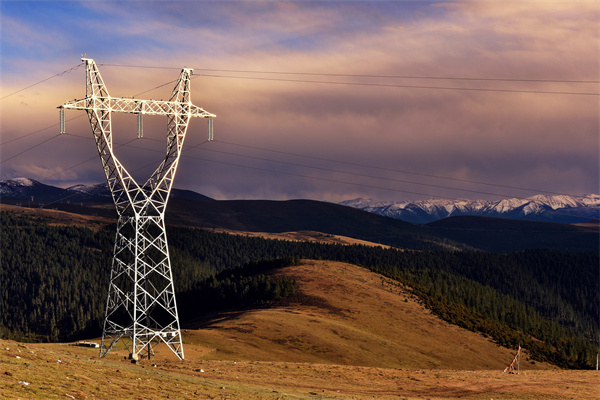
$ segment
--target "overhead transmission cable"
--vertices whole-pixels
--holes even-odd
[[[523,190],[537,193],[541,193],[557,195],[571,195],[566,193],[557,192],[514,186],[489,183],[481,181],[464,179],[438,175],[415,172],[385,167],[376,166],[365,164],[332,159],[278,150],[259,147],[257,146],[247,145],[229,142],[218,139],[215,139],[214,142],[235,146],[292,156],[337,163],[364,168],[368,168],[391,172],[393,172],[446,180],[503,188],[508,189]]]
[[[208,159],[186,155],[185,157],[202,161],[243,168],[292,176],[308,179],[318,180],[328,182],[353,186],[364,187],[373,189],[390,191],[399,193],[403,193],[449,200],[459,200],[459,198],[412,191],[372,185],[362,183],[350,182],[327,178],[299,174],[290,172],[280,171],[264,168]],[[118,145],[117,148],[122,147],[132,147],[144,150],[158,152],[163,151],[134,146],[129,146],[130,143],[139,139],[135,138],[127,142]],[[77,166],[94,159],[95,157],[81,162],[46,178],[65,172]],[[186,149],[189,150],[204,145],[207,141],[202,142]],[[46,206],[62,201],[75,195],[75,194],[45,205]],[[153,163],[143,166],[132,171],[133,172],[146,168],[155,163]],[[68,135],[87,139],[87,137],[70,134]],[[580,218],[597,219],[593,217],[582,217]],[[516,196],[511,196],[514,198],[524,199]],[[555,214],[562,215],[571,215],[569,214],[559,214],[555,212]]]
[[[377,189],[388,190],[405,193],[449,199],[456,199],[448,197],[402,190],[374,186],[325,178],[299,174],[275,170],[232,163],[222,161],[218,161],[182,154],[182,157],[227,165],[256,170],[281,174],[305,178],[331,182]],[[125,143],[119,145],[119,147],[123,146],[154,152],[164,153],[164,151],[129,145],[132,141],[139,139],[135,138]],[[88,159],[55,174],[57,175],[93,159]],[[188,151],[198,147],[208,142],[207,140],[196,145],[185,149]],[[88,138],[83,136],[71,134],[66,135],[82,138]],[[152,164],[149,164],[132,171],[132,173],[144,168]],[[141,140],[153,140],[155,139],[144,138]]]
[[[200,159],[203,161],[227,165],[268,172],[273,172],[285,175],[318,180],[328,182],[368,188],[373,189],[390,191],[400,193],[404,193],[422,196],[434,197],[439,199],[452,200],[460,200],[459,198],[423,193],[418,192],[371,185],[359,183],[336,180],[327,178],[303,175],[289,172],[279,171],[275,171],[264,168],[248,166],[232,163],[222,161],[218,161],[206,159]],[[552,210],[553,214],[558,215],[573,216],[566,213],[560,213]],[[579,216],[580,218],[593,220],[597,220],[596,217]],[[515,198],[523,199],[524,198],[514,197]],[[192,157],[198,159],[200,158]]]
[[[24,135],[19,136],[19,137],[8,140],[2,143],[0,143],[0,146],[3,146],[12,142],[25,138],[44,131],[49,129],[58,127],[60,125],[57,123],[37,130]],[[66,120],[67,122],[70,121],[80,118],[81,118],[86,115],[85,114],[81,114],[79,115]]]
[[[6,159],[0,160],[0,164],[2,164],[15,158],[31,150],[60,136],[60,133],[56,135],[51,137],[43,141],[24,150]]]
[[[193,68],[194,71],[205,71],[260,74],[283,75],[318,76],[327,76],[361,78],[405,79],[445,80],[485,81],[514,82],[529,82],[552,83],[573,83],[600,84],[600,80],[587,80],[543,79],[513,78],[500,78],[486,77],[482,78],[466,77],[440,76],[392,75],[364,74],[321,73],[317,72],[274,71],[254,70],[219,69],[202,68]],[[161,66],[148,66],[117,64],[98,64],[101,66],[135,68],[162,69],[182,69],[177,67]]]
[[[335,173],[380,180],[393,182],[404,183],[450,190],[488,195],[492,195],[507,198],[526,199],[525,197],[500,193],[493,193],[484,191],[476,190],[418,182],[404,180],[393,178],[343,171],[327,168],[270,159],[204,148],[200,148],[201,150],[251,159],[288,165]],[[209,141],[205,141],[184,150],[185,154],[181,156],[185,158],[207,161],[246,168],[257,169],[263,171],[268,171],[274,173],[296,176],[311,179],[326,180],[330,182],[336,182],[344,184],[389,190],[395,190],[393,189],[338,180],[284,172],[272,169],[263,168],[211,160],[190,156],[189,151],[199,147]],[[119,146],[160,153],[164,153],[164,151],[129,145],[134,139],[119,145]],[[549,193],[561,195],[571,195],[564,193],[539,191],[534,189],[520,188],[503,185],[488,184],[492,186],[498,186],[506,188],[526,190],[537,192]],[[453,200],[459,200],[459,198],[406,191],[397,190],[398,191],[408,193]],[[334,162],[345,163],[346,162],[309,156],[304,156],[308,158],[316,158],[322,160]],[[142,139],[163,143],[157,139],[147,138]],[[405,172],[386,168],[381,169],[397,172]],[[70,134],[70,136],[85,138],[84,136]],[[478,183],[475,181],[459,180],[463,182]],[[378,167],[369,166],[358,164],[363,167],[378,168]],[[132,171],[133,172],[148,167],[144,166]],[[292,154],[298,156],[303,156],[292,153],[280,152],[286,154]],[[434,175],[420,174],[416,175],[421,175],[439,177]],[[449,179],[454,180],[453,178],[443,177]],[[256,148],[253,146],[246,146],[252,148]],[[353,162],[348,164],[355,165]]]
[[[440,79],[471,80],[500,81],[554,82],[583,83],[598,83],[599,81],[550,80],[536,79],[477,78],[453,77],[435,77],[387,75],[326,74],[295,72],[257,71],[200,69],[201,70],[236,72],[247,72],[268,74],[313,75],[355,77],[384,78]],[[556,192],[544,191],[534,189],[487,183],[483,182],[404,171],[367,165],[298,154],[257,147],[219,141],[226,144],[297,156],[336,162],[344,164],[390,171],[449,180],[507,188],[554,194],[565,194]],[[469,88],[450,88],[400,85],[364,84],[359,85],[366,85],[428,88],[466,90],[491,90],[489,89]],[[468,190],[435,185],[431,185],[414,182],[395,180],[401,182],[418,184],[430,186],[485,194],[502,195],[495,193]],[[21,91],[55,77],[79,68],[82,64],[78,65],[20,90]],[[0,164],[10,160],[56,137],[54,136],[23,151],[7,159],[3,160]],[[109,64],[100,64],[107,66],[146,68],[172,68],[157,66],[140,66]],[[335,82],[313,81],[289,80],[295,82],[346,84],[358,84],[351,82]],[[597,95],[597,93],[555,92],[530,91],[523,92],[566,94],[588,94]],[[3,143],[6,144],[56,126],[53,125]],[[173,80],[134,95],[136,96],[149,92],[177,81]],[[379,179],[388,179],[361,174],[354,174]],[[258,78],[238,77],[244,79],[271,79],[267,78]],[[515,91],[511,90],[491,89],[495,91]],[[343,171],[328,170],[332,172],[347,173]],[[245,158],[251,156],[237,155]],[[209,76],[197,74],[195,76]],[[306,166],[312,169],[316,167]],[[71,119],[83,117],[79,116]],[[264,160],[278,162],[274,160]]]
[[[405,88],[422,89],[449,90],[467,91],[490,92],[519,93],[542,94],[569,95],[579,95],[600,96],[600,93],[590,92],[577,92],[555,91],[531,90],[502,89],[488,88],[449,87],[437,86],[413,85],[388,84],[380,83],[352,82],[327,81],[309,80],[304,80],[277,78],[251,77],[224,75],[206,74],[194,74],[194,77],[199,76],[221,78],[256,80],[282,82],[307,83],[323,84],[344,85],[356,86],[379,87]]]
[[[84,65],[83,63],[80,63],[75,66],[67,69],[63,71],[34,83],[27,86],[23,88],[13,92],[0,98],[0,100],[4,100],[4,99],[14,95],[42,83],[54,78],[57,77],[64,75],[64,74],[72,72],[76,70]]]
[[[473,193],[498,196],[508,198],[515,198],[524,199],[524,197],[475,190],[410,181],[376,176],[365,174],[342,171],[326,168],[264,158],[222,151],[207,149],[201,149],[208,151],[264,161],[302,167],[330,172],[391,181],[452,190]],[[471,183],[486,185],[511,189],[525,190],[539,193],[543,193],[559,195],[571,195],[566,193],[545,191],[541,190],[482,182],[413,172],[362,164],[305,155],[246,145],[237,144],[218,140],[218,142],[236,146],[244,147],[277,153],[344,164],[389,171],[450,180]],[[164,151],[145,148],[146,147],[132,146],[129,144],[138,139],[133,139],[125,143],[118,145],[117,148],[124,146],[143,150],[164,153]],[[91,158],[43,179],[45,180],[69,170],[93,159]],[[2,162],[7,161],[48,141],[56,137],[55,136],[45,141],[37,144]],[[407,193],[424,195],[449,199],[458,199],[428,194],[408,192]],[[190,150],[194,149],[207,142],[206,140],[197,145],[184,149],[186,153]],[[87,137],[73,134],[67,134],[65,135],[87,139]],[[156,139],[144,138],[146,140],[163,142]],[[199,159],[187,154],[183,157]],[[302,175],[296,175],[306,178],[311,178],[310,176]],[[271,172],[279,173],[281,171],[267,170]],[[341,180],[340,183],[351,184]],[[374,188],[370,185],[363,185],[367,187]],[[237,165],[246,168],[247,166]],[[314,178],[319,179],[323,180],[323,178]],[[329,180],[335,182],[335,180]]]
[[[306,83],[341,85],[383,87],[407,88],[422,89],[449,90],[494,92],[570,95],[581,95],[600,96],[599,92],[553,91],[488,88],[456,87],[393,84],[366,82],[331,81],[296,79],[272,78],[201,73],[195,71],[208,71],[263,74],[280,75],[313,76],[393,79],[424,79],[447,80],[500,82],[520,82],[557,83],[598,84],[600,81],[590,80],[567,80],[504,78],[480,78],[458,77],[424,76],[394,75],[351,74],[329,73],[293,72],[270,71],[227,70],[220,69],[194,68],[193,79],[199,76],[221,78],[257,80],[283,82]],[[176,69],[175,67],[161,66],[146,66],[119,64],[99,64],[105,66],[131,68]]]
[[[343,171],[327,168],[289,162],[262,158],[258,157],[222,151],[203,148],[202,150],[218,153],[237,156],[261,161],[274,162],[287,165],[306,168],[328,172],[350,175],[365,178],[375,179],[401,183],[438,188],[439,189],[447,189],[457,191],[505,197],[515,197],[503,194],[487,192],[476,190],[472,190],[454,187],[438,185],[420,182],[410,181],[399,179],[372,175],[354,172]]]
[[[321,76],[397,79],[418,79],[441,80],[486,81],[509,82],[568,83],[600,84],[599,80],[563,80],[541,79],[507,78],[489,78],[426,76],[396,75],[354,74],[278,71],[237,70],[227,69],[217,69],[195,68],[196,71],[208,71],[263,74],[282,75]],[[223,75],[201,74],[194,74],[192,79],[198,76],[245,79],[282,81],[287,82],[310,83],[369,86],[430,89],[486,91],[502,92],[579,95],[600,95],[600,93],[578,92],[548,91],[472,88],[448,87],[409,85],[382,84],[374,83],[346,82],[295,80],[272,78],[240,77]],[[5,96],[0,99],[4,99],[18,93],[56,77],[72,72],[85,64],[81,63]],[[98,64],[102,66],[133,68],[168,69],[180,69],[176,67],[128,65],[124,64]],[[0,145],[4,145],[56,126],[55,125],[6,141]],[[138,96],[165,86],[177,80],[170,81],[134,95]]]
[[[569,83],[600,84],[599,80],[562,80],[540,79],[506,78],[484,78],[462,77],[424,76],[396,75],[354,74],[278,71],[236,70],[196,68],[193,70],[225,72],[283,75],[324,76],[372,78],[397,79],[420,79],[443,80],[486,81],[511,82]],[[409,88],[455,90],[489,91],[500,92],[555,94],[586,95],[600,95],[600,93],[578,92],[544,91],[474,88],[446,87],[411,85],[403,85],[372,83],[323,81],[295,80],[275,78],[241,77],[222,75],[200,74],[194,74],[193,79],[199,76],[257,80],[268,80],[288,82],[329,84]],[[85,64],[79,64],[3,97],[0,100],[56,77],[69,73],[79,68]],[[102,66],[133,68],[168,69],[180,69],[176,67],[160,66],[146,66],[119,64],[98,64]],[[1,144],[1,146],[57,126],[53,125],[10,140]],[[133,96],[138,96],[176,82],[176,79],[136,94]]]

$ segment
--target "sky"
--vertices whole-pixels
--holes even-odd
[[[174,186],[219,199],[311,199],[335,202],[362,197],[382,201],[401,201],[434,198],[498,199],[546,194],[599,194],[600,30],[600,4],[596,1],[454,1],[450,2],[400,1],[223,1],[0,1],[1,144],[0,179],[26,177],[57,186],[102,183],[105,179],[85,111],[66,111],[66,135],[58,135],[59,105],[85,97],[85,70],[81,65],[82,54],[96,61],[111,96],[168,100],[182,67],[194,68],[191,90],[192,103],[216,115],[213,141],[207,142],[207,123],[198,117],[191,120]],[[166,117],[144,117],[144,138],[137,139],[135,115],[112,113],[116,155],[139,182],[144,182],[165,155]]]

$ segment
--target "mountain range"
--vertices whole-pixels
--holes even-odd
[[[588,194],[581,196],[559,195],[537,195],[526,198],[509,198],[495,201],[458,199],[454,200],[431,199],[408,202],[381,202],[370,199],[359,198],[341,202],[340,204],[360,209],[381,215],[413,223],[424,224],[450,217],[463,216],[480,216],[522,220],[571,223],[585,222],[595,219],[600,219],[600,195],[594,194]]]
[[[476,249],[501,252],[539,248],[549,248],[576,251],[598,251],[598,225],[594,223],[581,225],[508,219],[495,217],[466,215],[453,216],[427,223],[411,223],[350,206],[313,200],[291,200],[283,201],[261,200],[215,200],[192,191],[173,189],[166,216],[166,224],[214,229],[223,229],[246,232],[269,232],[273,233],[311,231],[344,236],[413,250],[460,249]],[[24,178],[10,180],[0,181],[0,199],[2,203],[28,207],[52,209],[83,215],[117,218],[107,185],[78,185],[63,189]],[[588,212],[594,212],[590,206]]]
[[[16,178],[7,180],[0,180],[0,197],[5,203],[7,199],[12,202],[19,201],[23,204],[23,202],[33,202],[38,206],[47,206],[51,203],[112,203],[112,197],[109,189],[107,183],[87,185],[80,184],[65,188],[61,188],[54,186],[45,184],[35,180],[27,178]],[[189,190],[175,189],[171,191],[171,198],[187,198],[192,199],[211,200],[208,197]]]
[[[436,199],[396,202],[384,202],[362,198],[343,201],[339,204],[363,210],[372,213],[416,224],[425,224],[450,217],[465,216],[479,216],[521,220],[568,223],[586,222],[600,219],[600,194],[588,194],[582,196],[560,195],[537,195],[526,198],[509,198],[498,200],[472,200],[464,199],[450,200]],[[106,183],[91,185],[78,184],[64,189],[26,178],[0,180],[0,199],[16,201],[33,201],[39,205],[60,202],[101,203],[112,203],[112,198]],[[192,191],[173,188],[171,198],[202,200],[213,200],[208,197]]]

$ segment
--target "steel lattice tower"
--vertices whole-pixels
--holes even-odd
[[[88,58],[81,58],[86,66],[86,95],[85,99],[70,101],[60,107],[60,131],[64,133],[64,109],[83,110],[87,112],[102,164],[118,215],[118,221],[100,352],[100,357],[104,357],[121,339],[130,351],[130,357],[136,360],[145,349],[149,358],[154,354],[154,348],[163,341],[180,359],[184,359],[183,349],[168,248],[164,217],[188,126],[191,117],[209,118],[209,140],[212,140],[212,119],[216,116],[191,103],[190,88],[190,77],[192,69],[186,68],[182,70],[169,101],[141,100],[130,98],[113,98],[109,94],[95,62]],[[142,115],[166,115],[168,119],[166,157],[143,186],[137,183],[114,154],[111,116],[112,112],[138,114],[138,136],[142,136]]]

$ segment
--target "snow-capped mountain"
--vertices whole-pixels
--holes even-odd
[[[409,202],[379,202],[372,199],[359,198],[341,202],[340,204],[413,223],[427,223],[453,216],[459,216],[470,215],[542,221],[565,222],[569,223],[589,221],[590,218],[600,219],[600,195],[594,194],[590,194],[582,196],[554,195],[538,195],[527,198],[512,198],[495,201],[462,199],[456,200],[431,199]]]
[[[111,193],[106,182],[101,184],[87,185],[81,184],[75,185],[67,188],[67,190],[79,193],[81,196],[86,197],[97,199],[97,200],[102,199],[106,200],[108,202],[112,201]]]
[[[27,178],[16,178],[7,180],[0,180],[0,199],[5,200],[10,200],[14,202],[33,201],[38,204],[45,203],[67,202],[86,203],[112,203],[112,196],[106,183],[89,185],[80,184],[66,188],[61,188],[45,184],[35,180]],[[188,190],[174,189],[170,192],[172,197],[192,199],[211,200],[210,198],[195,192]]]
[[[14,179],[0,181],[0,198],[5,199],[25,200],[41,202],[53,201],[69,194],[63,189],[45,184],[28,178],[16,178]]]

